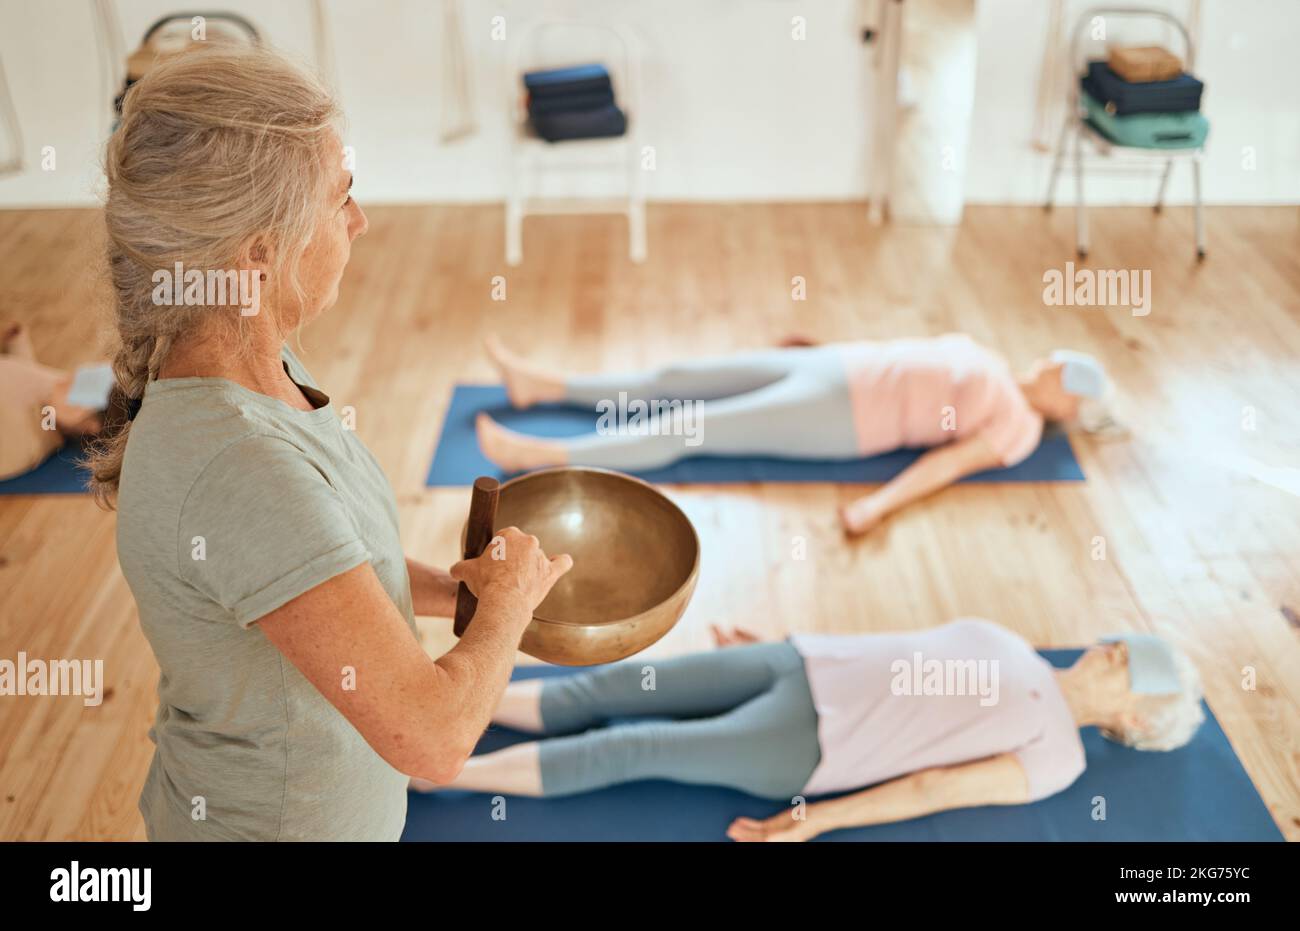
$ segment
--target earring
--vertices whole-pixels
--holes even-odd
[[[267,279],[267,275],[264,271],[259,273],[259,276],[260,280],[264,281]]]

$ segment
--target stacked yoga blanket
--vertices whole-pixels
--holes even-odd
[[[623,136],[627,123],[625,114],[616,104],[610,75],[602,64],[590,64],[571,67],[525,73],[523,79],[526,91],[529,123],[537,135],[549,142],[568,140]]]
[[[1087,74],[1081,78],[1081,100],[1091,125],[1113,143],[1124,146],[1159,149],[1193,148],[1204,144],[1210,124],[1199,110],[1203,88],[1202,82],[1181,70],[1165,80],[1127,80],[1115,71],[1112,62],[1094,61],[1089,63]]]

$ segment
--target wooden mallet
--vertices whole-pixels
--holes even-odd
[[[470,507],[466,530],[463,559],[473,559],[481,555],[493,539],[500,484],[495,478],[483,476],[476,479],[472,488]],[[477,608],[477,599],[463,581],[458,586],[453,632],[458,637],[463,635]]]

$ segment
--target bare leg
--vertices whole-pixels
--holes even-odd
[[[544,729],[540,707],[541,694],[544,682],[541,678],[512,682],[508,684],[492,718],[493,722],[518,731],[532,733],[542,733]]]
[[[518,433],[502,426],[485,413],[480,413],[476,420],[476,429],[479,446],[485,457],[499,467],[508,471],[515,471],[568,464],[569,458],[567,448],[560,442]]]
[[[531,741],[514,745],[495,752],[474,756],[467,760],[459,776],[449,786],[437,786],[424,780],[412,778],[410,786],[414,791],[429,792],[444,788],[520,796],[541,797],[542,791],[538,742]]]
[[[500,371],[512,406],[523,409],[539,403],[563,401],[565,396],[565,382],[563,376],[546,370],[529,362],[522,357],[508,350],[496,335],[485,338],[485,348],[494,363]]]

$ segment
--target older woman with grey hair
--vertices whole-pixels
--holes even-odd
[[[158,711],[150,735],[157,747],[139,802],[149,838],[161,840],[398,840],[405,822],[408,776],[449,782],[473,748],[509,678],[515,652],[534,608],[572,563],[566,555],[547,559],[535,538],[506,527],[504,559],[479,558],[445,570],[405,557],[393,490],[378,463],[286,342],[334,306],[353,243],[369,225],[351,192],[335,99],[314,79],[269,51],[210,48],[182,53],[155,67],[126,93],[119,126],[107,146],[105,223],[117,345],[113,366],[123,420],[109,425],[91,464],[95,495],[118,510],[116,550],[160,670]],[[473,626],[453,649],[435,660],[420,648],[415,615],[451,616],[460,580],[478,596]],[[188,285],[228,274],[249,289],[235,302]],[[166,283],[172,269],[185,270],[184,306],[174,306]]]
[[[506,690],[493,721],[544,737],[470,759],[451,787],[549,798],[646,778],[726,786],[781,801],[859,791],[784,811],[764,820],[737,818],[727,833],[738,841],[806,840],[834,829],[905,820],[961,807],[1022,804],[1048,797],[1070,786],[1087,766],[1078,728],[1096,725],[1106,737],[1140,750],[1172,750],[1189,742],[1203,720],[1200,679],[1191,661],[1161,638],[1131,634],[1092,646],[1068,669],[1055,669],[1018,635],[984,619],[963,619],[928,630],[854,635],[795,635],[782,642],[760,643],[752,633],[714,631],[723,649],[656,662],[638,659],[558,679],[515,681]],[[638,716],[658,719],[599,727],[605,720]]]

